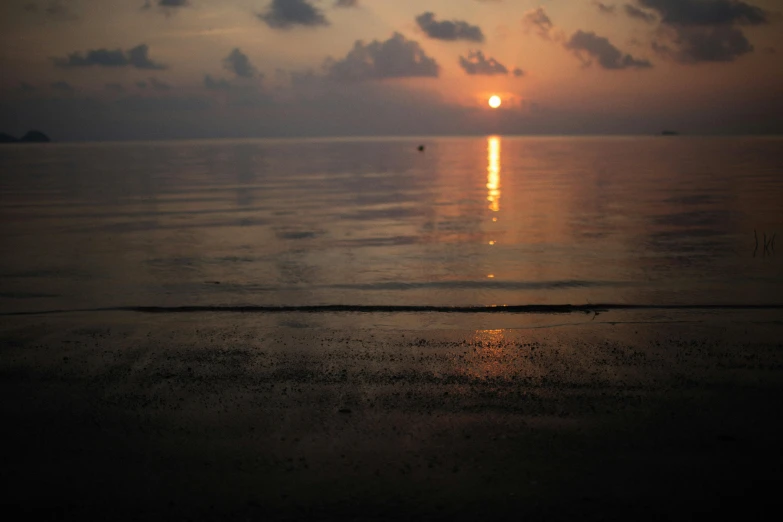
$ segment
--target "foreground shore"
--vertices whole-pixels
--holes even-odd
[[[99,313],[5,318],[0,321],[0,365],[4,448],[2,505],[6,509],[59,520],[109,519],[116,520],[433,520],[690,519],[713,515],[758,516],[776,504],[782,478],[783,324],[777,321],[732,320],[729,314],[694,323],[590,323],[559,327],[508,329],[383,329],[362,327],[316,328],[269,327],[252,314],[186,314],[174,316],[125,313]]]

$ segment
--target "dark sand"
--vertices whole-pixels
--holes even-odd
[[[769,508],[779,512],[782,472],[783,322],[735,319],[729,311],[698,323],[602,324],[496,331],[273,328],[253,314],[201,314],[159,315],[116,313],[0,318],[0,384],[3,448],[1,503],[5,514],[19,510],[51,520],[334,520],[562,520],[686,520],[722,517],[760,518]]]

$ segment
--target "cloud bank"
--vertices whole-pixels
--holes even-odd
[[[70,68],[90,67],[94,66],[101,67],[128,67],[140,69],[157,70],[167,69],[165,65],[154,61],[149,57],[149,48],[146,44],[142,44],[126,51],[119,49],[112,50],[103,48],[93,50],[89,50],[85,53],[79,52],[72,53],[63,58],[53,58],[54,64],[59,67]]]

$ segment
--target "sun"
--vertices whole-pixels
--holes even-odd
[[[488,103],[491,108],[496,109],[500,107],[502,103],[502,101],[500,97],[496,95],[494,95],[489,98]]]

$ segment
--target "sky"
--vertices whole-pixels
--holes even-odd
[[[20,135],[30,129],[42,130],[57,140],[140,140],[245,137],[529,134],[656,134],[666,129],[695,134],[783,134],[783,0],[2,0],[0,14],[0,131]],[[493,111],[486,103],[491,95],[501,96],[504,105]]]

